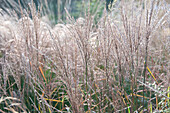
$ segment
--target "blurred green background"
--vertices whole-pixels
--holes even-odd
[[[67,9],[70,15],[76,19],[79,17],[84,17],[85,13],[88,13],[86,12],[90,11],[90,14],[95,16],[95,20],[97,21],[102,15],[105,8],[105,6],[108,12],[111,6],[112,6],[111,4],[116,1],[116,2],[121,0],[1,0],[0,1],[0,8],[6,12],[9,13],[9,9],[16,12],[16,13],[19,17],[21,16],[21,12],[20,11],[22,6],[22,9],[30,10],[32,9],[28,6],[31,6],[32,2],[33,1],[35,4],[37,10],[40,9],[41,15],[42,16],[47,16],[52,24],[55,24],[61,21],[61,20],[65,22],[66,20],[67,14],[65,8]],[[29,14],[30,16],[32,15],[30,14]],[[89,8],[90,10],[88,10]]]

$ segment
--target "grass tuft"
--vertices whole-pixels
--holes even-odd
[[[16,12],[10,9],[0,9],[0,112],[38,112],[42,113],[49,112],[49,113],[58,112],[88,113],[95,112],[101,113],[124,112],[130,113],[137,112],[168,112],[170,104],[169,99],[169,84],[170,80],[169,75],[169,29],[169,4],[162,0],[133,0],[114,2],[117,6],[113,5],[110,12],[104,11],[102,17],[96,21],[96,15],[90,14],[90,3],[88,10],[83,17],[76,19],[72,18],[66,8],[68,21],[51,26],[43,21],[40,7],[36,7],[33,1],[24,9],[21,5],[16,6]],[[9,0],[10,4],[14,5],[13,1]],[[17,16],[19,11],[21,16]]]

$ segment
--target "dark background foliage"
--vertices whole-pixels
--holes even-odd
[[[90,3],[90,10],[91,14],[93,14],[97,12],[97,16],[96,19],[101,17],[101,16],[103,12],[105,6],[108,12],[112,5],[109,4],[111,4],[115,1],[113,0],[47,0],[49,1],[43,0],[0,0],[0,8],[6,12],[6,13],[10,12],[7,10],[11,9],[16,12],[16,13],[20,18],[21,14],[20,9],[22,6],[22,9],[30,10],[29,5],[32,1],[34,2],[37,9],[41,9],[41,14],[44,15],[48,15],[48,16],[53,23],[57,23],[60,19],[61,20],[65,21],[66,19],[66,13],[65,8],[67,9],[71,16],[73,16],[75,19],[79,17],[80,16],[84,16],[84,15],[88,8]],[[31,17],[31,14],[30,15]]]

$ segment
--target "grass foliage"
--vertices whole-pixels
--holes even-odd
[[[131,0],[128,1],[122,0],[115,9],[113,7],[111,13],[104,12],[102,17],[96,24],[95,15],[90,14],[88,10],[84,18],[79,17],[76,21],[67,12],[67,23],[63,24],[56,24],[53,28],[42,20],[41,16],[41,8],[37,11],[32,1],[28,9],[20,9],[22,15],[19,19],[11,9],[7,12],[0,9],[0,112],[38,112],[43,113],[47,112],[52,113],[52,112],[95,113],[127,112],[128,113],[138,112],[142,113],[147,112],[170,112],[170,104],[169,100],[170,86],[169,57],[170,28],[169,5],[163,0],[141,0],[137,1]]]

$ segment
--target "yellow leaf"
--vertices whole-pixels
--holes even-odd
[[[44,79],[46,82],[47,84],[47,81],[42,70],[40,66],[39,65],[39,69],[41,73],[42,74]]]
[[[150,103],[150,113],[152,113],[152,103]]]
[[[50,96],[58,89],[56,88],[51,92]]]
[[[134,96],[143,97],[143,96],[136,94],[133,93]],[[151,98],[149,98],[144,96],[144,98],[149,99]],[[131,94],[132,96],[132,93]]]
[[[120,93],[117,89],[117,91],[120,95],[125,105],[126,105],[126,103],[122,95],[121,96],[121,91]]]
[[[61,100],[49,99],[45,98],[43,99],[55,102],[63,102]]]
[[[148,67],[147,68],[147,69],[152,76],[158,85],[158,83],[156,79]]]
[[[42,113],[40,106],[40,104],[38,104],[38,108],[40,112],[41,113]]]
[[[49,107],[48,108],[50,113],[51,113],[51,111]]]

